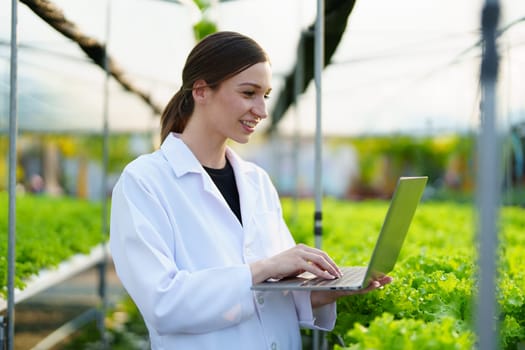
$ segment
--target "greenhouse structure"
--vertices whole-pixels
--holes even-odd
[[[249,32],[250,23],[236,27],[234,23],[246,21],[234,14],[255,12],[251,21],[258,25],[257,8],[274,6],[275,14],[295,21],[294,34],[282,33],[293,59],[292,63],[273,62],[276,99],[269,102],[272,118],[264,136],[268,141],[269,156],[260,151],[254,158],[270,168],[282,157],[284,165],[272,175],[282,195],[284,215],[296,241],[327,250],[345,264],[362,264],[376,238],[368,236],[379,227],[397,177],[429,171],[429,184],[410,230],[409,239],[396,266],[394,282],[376,292],[338,301],[338,319],[333,332],[302,331],[303,348],[322,349],[525,349],[525,280],[523,251],[525,226],[525,107],[507,130],[500,126],[502,105],[512,98],[501,93],[501,71],[509,72],[511,44],[501,38],[525,22],[525,12],[507,25],[502,25],[502,4],[497,0],[482,0],[477,18],[480,31],[472,44],[443,69],[455,69],[466,59],[476,62],[478,93],[470,92],[473,101],[479,104],[479,120],[459,137],[438,137],[429,126],[412,138],[395,128],[366,137],[335,134],[329,141],[325,129],[335,85],[325,86],[325,76],[346,65],[341,58],[354,20],[366,6],[358,1],[335,0],[295,1],[285,4],[275,1],[243,0],[192,1],[174,0],[151,1],[135,0],[123,5],[117,0],[94,1],[90,10],[105,11],[93,33],[82,32],[96,21],[80,14],[88,8],[77,9],[77,21],[86,20],[78,26],[51,1],[11,0],[9,18],[9,42],[2,45],[8,53],[5,120],[0,118],[0,147],[6,147],[6,184],[0,187],[0,201],[5,204],[5,241],[0,247],[3,253],[2,292],[0,299],[0,349],[16,350],[16,306],[88,270],[97,271],[95,306],[66,322],[35,344],[31,349],[71,349],[82,345],[63,345],[92,324],[96,331],[90,342],[102,350],[117,347],[115,341],[132,338],[137,349],[148,349],[147,332],[135,307],[118,305],[108,299],[108,272],[112,265],[108,244],[111,191],[119,172],[129,159],[150,151],[158,141],[156,134],[162,104],[177,87],[164,81],[180,78],[165,67],[160,74],[149,64],[131,63],[132,55],[112,56],[110,52],[126,46],[110,40],[115,35],[130,36],[147,51],[160,44],[154,38],[142,37],[140,25],[125,23],[112,12],[125,10],[140,13],[139,4],[147,3],[164,22],[169,8],[181,23],[165,23],[167,29],[177,31],[178,44],[166,43],[158,64],[184,64],[177,50],[186,52],[206,32],[226,28]],[[60,54],[19,39],[26,31],[17,23],[28,16],[39,19],[40,25],[65,39],[66,53]],[[26,51],[36,51],[38,55],[62,55],[64,78],[46,71],[49,57],[36,64],[30,62]],[[384,58],[395,61],[400,52],[386,50],[366,58],[378,66]],[[312,134],[301,136],[299,113],[311,113]],[[366,108],[380,106],[381,85],[371,82],[375,91]],[[49,83],[40,91],[30,75],[39,71]],[[344,176],[343,188],[327,194],[330,187]],[[25,88],[33,83],[41,93],[37,99]],[[349,92],[362,96],[355,82],[347,82]],[[348,227],[340,222],[352,222],[351,232],[356,235],[347,243]],[[273,38],[265,42],[277,52],[282,49]],[[68,77],[82,70],[80,83]],[[374,154],[374,162],[355,155]],[[352,56],[349,65],[360,65],[360,59]],[[260,150],[267,146],[257,139],[254,147]],[[431,88],[436,92],[455,88],[439,86]],[[310,150],[311,162],[300,163]],[[41,175],[45,178],[48,191],[44,193]],[[231,12],[231,22],[219,16]],[[375,123],[368,120],[362,122],[365,129]],[[59,174],[57,169],[64,164],[68,170]],[[93,88],[100,92],[94,97],[88,94]],[[140,326],[131,325],[131,319],[139,319]],[[96,153],[97,163],[87,159]],[[126,326],[144,333],[123,330]],[[141,75],[156,75],[151,81]],[[376,123],[386,127],[386,119]],[[385,103],[395,105],[394,97]],[[424,44],[410,43],[406,48]],[[58,89],[65,82],[66,90]]]

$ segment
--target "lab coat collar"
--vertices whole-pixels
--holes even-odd
[[[180,138],[180,134],[170,133],[161,145],[161,150],[177,177],[181,177],[188,173],[200,173],[204,170],[198,160],[192,152]]]
[[[203,185],[206,191],[213,193],[219,193],[215,189],[212,181],[204,179],[208,177],[201,164],[186,144],[180,138],[180,134],[174,133],[170,133],[161,146],[162,153],[167,160],[177,177],[181,177],[188,173],[200,173],[203,177]],[[226,155],[234,170],[235,176],[240,198],[241,212],[243,222],[248,222],[255,210],[259,190],[256,179],[257,167],[253,164],[245,161],[230,148],[226,147]]]
[[[170,164],[174,171],[176,176],[179,177],[183,176],[188,173],[203,173],[203,167],[187,145],[180,139],[180,134],[171,132],[161,145],[161,150],[164,156]],[[253,165],[245,161],[239,156],[228,146],[226,149],[226,155],[234,170],[236,175],[241,173],[245,174],[256,170]]]
[[[203,167],[190,149],[180,138],[180,134],[171,132],[165,139],[161,146],[161,151],[172,169],[176,177],[180,178],[190,173],[200,174],[204,190],[221,199],[221,197],[218,191],[213,184],[212,180],[206,174]]]

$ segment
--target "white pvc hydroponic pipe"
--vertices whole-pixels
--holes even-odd
[[[8,304],[12,303],[19,303],[35,295],[92,267],[104,260],[109,253],[108,249],[106,244],[101,244],[92,248],[89,254],[77,254],[62,262],[55,268],[43,269],[36,275],[30,278],[26,282],[26,286],[22,290],[14,289],[13,298],[6,301],[0,298],[0,312],[5,310]]]

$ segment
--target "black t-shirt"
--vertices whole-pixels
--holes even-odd
[[[240,205],[238,190],[236,184],[234,172],[230,163],[227,158],[225,168],[219,169],[210,168],[203,166],[214,182],[218,188],[228,204],[231,209],[238,219],[241,224],[242,224]]]

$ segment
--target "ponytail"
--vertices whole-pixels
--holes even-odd
[[[161,118],[161,142],[163,142],[170,132],[182,133],[187,123],[189,118],[193,112],[194,106],[194,102],[191,89],[184,89],[182,86],[177,93],[173,96],[163,111]]]

